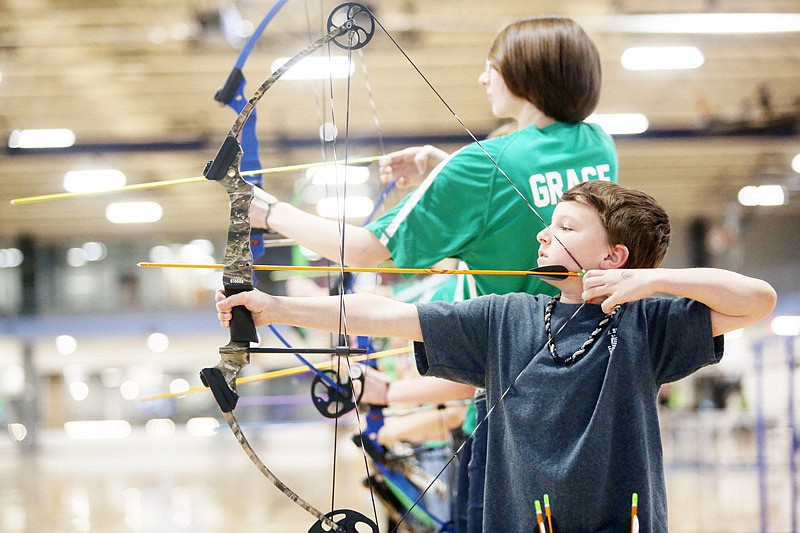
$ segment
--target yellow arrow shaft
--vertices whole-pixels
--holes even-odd
[[[13,199],[9,202],[13,205],[21,205],[49,201],[101,195],[105,194],[149,189],[207,181],[203,175],[194,177],[133,184],[117,188],[94,191],[76,192],[66,192]],[[356,165],[374,162],[382,156],[366,156],[368,157],[357,158],[334,162],[318,162],[260,169],[240,172],[241,176],[245,177],[295,171],[336,164],[343,165]]]
[[[552,275],[579,277],[583,274],[576,272],[555,272],[551,273],[545,272],[506,270],[455,269],[415,268],[381,267],[356,267],[322,266],[269,265],[254,265],[253,270],[274,271],[324,272],[371,273],[422,274],[432,275],[455,274],[482,275],[509,276],[523,276]],[[205,269],[220,269],[225,267],[221,264],[198,264],[139,262],[138,266],[142,268],[182,268]]]
[[[311,371],[306,365],[272,371],[256,375],[236,379],[237,385],[286,377],[306,373]],[[351,363],[388,357],[413,352],[412,347],[403,347],[374,353],[350,357],[347,359]],[[196,386],[179,392],[167,392],[139,398],[138,402],[145,402],[169,398],[178,397],[208,389],[202,386]],[[339,362],[335,360],[313,364],[314,369],[323,370],[331,368]]]

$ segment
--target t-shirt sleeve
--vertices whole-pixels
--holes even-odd
[[[442,162],[420,186],[405,198],[394,208],[367,226],[389,250],[397,266],[425,268],[446,257],[457,257],[470,241],[479,236],[485,224],[488,199],[490,195],[494,168],[484,153],[473,145],[469,145]]]
[[[659,385],[681,379],[703,367],[720,362],[724,351],[724,341],[722,336],[712,337],[710,309],[704,304],[687,298],[656,298],[648,309],[648,323],[651,358],[656,381]]]
[[[486,358],[488,353],[489,319],[492,295],[455,303],[435,302],[417,304],[424,343],[414,343],[418,369],[422,375],[430,375],[481,387],[485,386],[485,374]]]

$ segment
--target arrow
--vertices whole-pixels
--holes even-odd
[[[306,365],[276,370],[251,376],[236,379],[237,385],[286,377],[306,373],[311,371]],[[409,353],[413,351],[412,347],[398,348],[348,358],[352,362],[358,362]],[[195,386],[180,392],[167,392],[144,397],[137,399],[138,402],[147,402],[156,400],[183,396],[187,394],[208,390],[205,386]],[[311,365],[318,370],[325,370],[331,368],[339,362],[334,361],[327,361]]]
[[[582,277],[584,272],[570,272],[565,266],[557,265],[539,267],[529,270],[485,270],[421,268],[373,267],[310,266],[277,265],[254,265],[253,270],[276,271],[322,272],[376,273],[413,274],[435,275],[458,274],[506,276],[537,276],[545,279],[562,280],[568,277]],[[141,262],[136,265],[142,268],[182,268],[205,269],[219,269],[225,266],[221,264],[156,263],[150,262]]]
[[[121,187],[101,190],[97,191],[67,192],[19,198],[10,200],[11,205],[21,205],[48,201],[100,195],[112,193],[151,189],[170,186],[202,182],[209,182],[205,176],[193,177],[133,184]],[[296,171],[331,165],[344,165],[345,161],[336,161],[332,162],[321,162],[300,164],[245,171],[240,172],[242,177]],[[348,166],[370,163],[377,160],[382,156],[368,156],[360,158],[346,160]]]

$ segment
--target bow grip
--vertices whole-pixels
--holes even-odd
[[[259,342],[258,334],[250,311],[243,305],[233,307],[231,311],[232,315],[230,323],[230,340],[236,342]],[[243,292],[253,290],[253,286],[248,286],[236,285],[237,286],[226,285],[224,288],[226,297]]]

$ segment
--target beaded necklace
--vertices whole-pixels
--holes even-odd
[[[619,309],[621,306],[616,306],[612,312],[603,317],[584,343],[570,356],[566,358],[560,357],[557,352],[553,336],[551,332],[551,323],[552,311],[556,302],[560,299],[560,295],[556,295],[547,303],[544,318],[544,324],[547,337],[547,344],[552,358],[558,365],[568,365],[573,363],[586,353],[599,336],[605,326]]]

